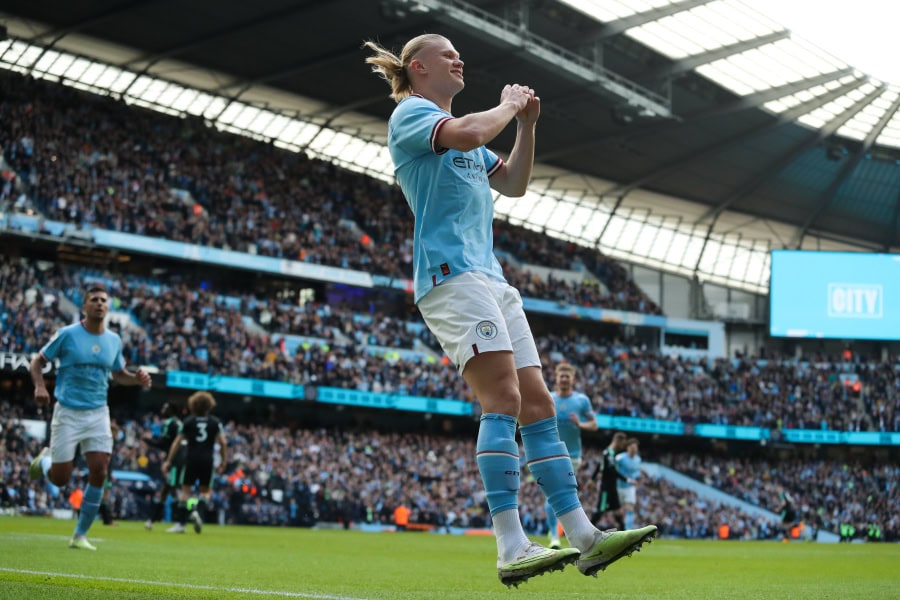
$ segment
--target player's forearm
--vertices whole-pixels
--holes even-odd
[[[121,385],[140,385],[140,382],[135,374],[125,370],[121,370],[113,373],[112,377],[115,382]]]
[[[43,376],[43,371],[44,361],[40,355],[36,355],[30,363],[29,368],[32,382],[36,390],[45,391],[46,389]]]
[[[505,181],[495,188],[503,194],[510,197],[519,197],[525,194],[533,170],[535,143],[535,123],[527,123],[517,122],[517,132],[516,141],[506,163]]]
[[[471,114],[447,121],[440,129],[437,142],[440,146],[461,151],[469,151],[484,146],[497,137],[515,116],[517,109],[516,104],[505,102],[489,110]]]

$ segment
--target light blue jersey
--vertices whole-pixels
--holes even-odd
[[[125,366],[120,336],[107,330],[98,335],[92,334],[80,322],[61,328],[57,333],[39,352],[48,362],[59,358],[59,364],[54,395],[59,403],[67,408],[80,410],[93,409],[106,405],[110,373],[123,370]]]
[[[400,101],[389,120],[388,146],[395,168],[395,176],[415,217],[414,242],[414,301],[418,301],[443,280],[467,271],[479,271],[504,282],[502,268],[493,253],[493,197],[488,178],[504,163],[498,156],[484,147],[465,152],[437,146],[438,131],[453,116],[422,96],[414,95]]]
[[[641,458],[637,453],[633,458],[626,452],[622,452],[616,456],[616,461],[617,469],[621,475],[629,479],[635,480],[640,477],[641,473],[640,466],[642,462]],[[630,482],[619,479],[616,487],[625,489],[633,486]]]
[[[574,414],[581,422],[594,420],[595,416],[590,400],[585,394],[573,391],[568,397],[561,397],[554,390],[551,394],[555,403],[560,441],[564,442],[571,458],[580,458],[582,454],[581,428],[571,421],[570,415]]]

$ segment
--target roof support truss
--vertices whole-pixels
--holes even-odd
[[[679,60],[669,65],[646,72],[635,78],[646,81],[675,76],[694,69],[702,65],[710,63],[738,54],[774,43],[790,37],[790,33],[787,29],[728,45],[706,52],[692,55]]]
[[[589,44],[607,39],[633,28],[685,11],[710,3],[715,0],[686,0],[679,2],[675,2],[662,7],[652,9],[602,24],[596,33],[577,43],[584,44]]]
[[[813,132],[802,141],[780,156],[755,177],[743,185],[720,204],[706,212],[697,219],[697,224],[711,218],[713,226],[721,214],[731,206],[753,193],[789,165],[801,155],[833,134],[863,108],[882,93],[882,89],[877,89],[855,103],[846,110],[834,118],[817,131]],[[845,93],[850,91],[858,85],[858,81],[838,89]]]
[[[892,218],[889,225],[890,227],[885,238],[884,247],[884,252],[890,252],[892,248],[900,245],[900,238],[898,238],[898,230],[900,230],[900,192],[898,192],[897,198],[893,212]],[[896,188],[900,189],[900,177],[894,177],[898,179]]]
[[[604,135],[596,136],[572,144],[562,149],[536,155],[536,161],[546,161],[588,150],[607,140],[659,134],[679,128],[683,122],[691,122],[759,107],[767,102],[840,79],[853,74],[853,69],[847,68],[796,81],[738,98],[721,105],[687,114],[681,119],[660,121],[656,120],[636,125]],[[857,87],[864,82],[858,78],[852,87]],[[547,100],[547,105],[553,105],[553,100]]]
[[[735,144],[743,142],[750,137],[764,133],[788,123],[828,102],[844,95],[846,86],[842,86],[809,101],[798,105],[780,114],[768,124],[761,127],[755,126],[691,152],[642,175],[624,185],[619,189],[630,191],[646,184],[676,169],[699,160],[707,158]],[[880,90],[874,97],[881,94]]]
[[[847,161],[821,197],[815,208],[799,230],[796,242],[796,248],[800,248],[805,236],[816,221],[830,204],[837,191],[855,169],[864,156],[868,153],[874,143],[900,106],[900,96],[898,96],[886,112],[881,117],[865,138],[862,145]],[[879,88],[879,92],[884,90]]]

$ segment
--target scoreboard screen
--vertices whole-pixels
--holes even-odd
[[[830,252],[777,250],[771,253],[771,271],[769,291],[770,305],[770,335],[781,337],[900,340],[900,255],[845,252]]]

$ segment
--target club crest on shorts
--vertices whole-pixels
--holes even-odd
[[[486,340],[490,340],[495,338],[498,332],[496,325],[490,321],[481,321],[476,326],[475,330],[477,335],[481,338]]]

